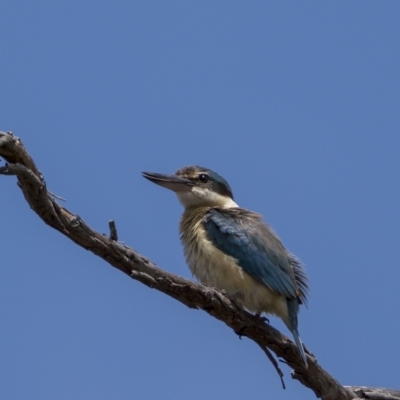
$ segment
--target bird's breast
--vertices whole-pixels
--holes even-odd
[[[199,281],[210,286],[228,290],[229,288],[221,286],[232,286],[234,283],[227,283],[236,280],[242,281],[243,277],[243,272],[237,264],[235,259],[225,254],[214,246],[207,236],[202,224],[202,220],[207,209],[194,211],[190,214],[185,213],[182,217],[180,227],[181,239],[184,249],[185,258],[191,271]]]

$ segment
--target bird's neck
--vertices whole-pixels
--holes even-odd
[[[177,192],[177,196],[180,203],[184,206],[185,210],[193,210],[199,208],[206,208],[215,207],[228,208],[239,207],[237,203],[231,198],[214,192],[202,190],[197,190],[197,188],[193,188],[191,192]]]

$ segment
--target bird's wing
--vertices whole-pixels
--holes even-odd
[[[241,208],[209,208],[203,219],[203,226],[210,241],[220,250],[236,259],[239,266],[257,281],[267,286],[276,292],[288,298],[298,297],[298,289],[293,271],[291,267],[288,252],[272,229],[263,222],[260,215]]]

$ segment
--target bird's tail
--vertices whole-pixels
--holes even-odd
[[[300,355],[307,369],[308,366],[307,359],[305,354],[303,345],[298,332],[297,328],[291,330],[295,341],[300,353]]]
[[[300,353],[300,355],[306,367],[308,367],[307,359],[305,354],[304,347],[300,338],[297,327],[298,325],[297,317],[299,305],[298,299],[294,298],[287,301],[288,308],[288,314],[289,320],[288,327],[292,333],[295,341]]]

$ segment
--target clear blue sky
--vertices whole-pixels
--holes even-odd
[[[285,2],[191,1],[102,2],[5,1],[0,5],[0,130],[12,130],[24,142],[45,177],[49,190],[67,199],[65,206],[100,232],[108,232],[108,219],[116,219],[120,239],[170,272],[192,278],[182,256],[177,227],[181,209],[173,194],[141,178],[141,171],[172,172],[186,164],[199,164],[216,170],[230,182],[239,205],[260,212],[276,230],[288,248],[304,261],[310,278],[311,292],[309,307],[300,312],[300,336],[325,368],[343,384],[400,388],[399,306],[400,302],[400,182],[400,1]],[[283,391],[275,371],[258,347],[200,311],[191,310],[171,299],[132,280],[42,223],[27,205],[13,177],[0,177],[1,232],[0,321],[0,398],[5,399],[205,399],[315,399],[314,394],[290,378],[290,370],[282,364],[288,390]],[[281,322],[272,317],[270,323],[288,334]]]

